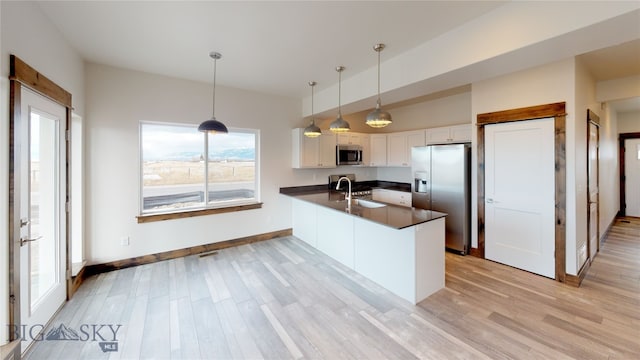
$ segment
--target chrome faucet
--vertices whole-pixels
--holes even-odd
[[[351,198],[352,194],[351,181],[348,177],[344,177],[344,176],[339,178],[336,186],[336,190],[337,190],[341,187],[340,186],[342,180],[347,180],[348,184],[348,191],[346,196],[345,194],[345,198],[347,201],[347,208],[350,212],[351,204]]]

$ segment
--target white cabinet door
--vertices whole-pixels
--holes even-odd
[[[450,134],[449,127],[441,127],[437,128],[431,128],[426,130],[426,144],[439,144],[446,143],[450,141]]]
[[[353,269],[354,267],[354,243],[353,238],[354,232],[353,217],[335,210],[317,206],[317,248],[332,258]]]
[[[332,168],[336,167],[335,158],[336,135],[332,133],[323,131],[321,137],[311,138],[304,136],[304,128],[292,129],[292,168]]]
[[[302,138],[300,149],[299,149],[301,161],[300,163],[300,167],[307,168],[311,168],[318,167],[319,164],[318,159],[318,151],[319,147],[320,137],[315,138]]]
[[[387,134],[371,134],[370,137],[370,147],[371,145],[370,153],[370,166],[387,166]]]
[[[469,123],[464,125],[450,126],[450,137],[452,142],[471,142],[472,131],[472,127]]]
[[[323,132],[319,139],[319,144],[318,163],[319,167],[328,168],[336,168],[336,138],[335,134]]]
[[[407,167],[411,166],[411,148],[414,146],[425,146],[425,130],[418,130],[416,131],[401,132],[388,134],[387,155],[387,166],[394,166]]]
[[[471,142],[471,136],[472,128],[470,124],[461,125],[449,126],[445,127],[431,128],[426,130],[426,144],[437,144],[450,143]]]
[[[406,166],[406,158],[407,138],[404,133],[393,133],[387,135],[387,166]]]
[[[555,278],[555,187],[554,118],[489,125],[485,127],[485,257],[489,259],[551,278]]]
[[[407,192],[393,190],[383,189],[372,189],[372,199],[375,201],[379,201],[400,206],[411,207],[411,193]]]
[[[365,135],[364,134],[348,132],[346,133],[341,133],[337,135],[337,143],[341,145],[362,145],[362,135]]]
[[[313,247],[317,247],[317,215],[316,213],[318,206],[314,204],[293,198],[292,201],[292,215],[293,235],[298,238],[304,241]]]
[[[362,145],[362,165],[365,166],[369,166],[371,161],[371,149],[370,136],[367,134],[360,134],[360,138]]]

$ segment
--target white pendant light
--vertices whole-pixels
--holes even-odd
[[[215,134],[216,133],[228,133],[228,130],[226,126],[215,118],[215,101],[216,79],[216,66],[217,60],[221,58],[221,54],[217,52],[210,52],[209,56],[214,59],[214,66],[213,87],[212,110],[212,115],[211,119],[205,121],[200,124],[198,128],[199,131]]]
[[[345,70],[345,66],[339,66],[335,68],[339,75],[339,98],[338,96],[339,101],[338,114],[337,118],[330,124],[330,130],[335,133],[350,131],[350,127],[349,123],[342,118],[341,109],[341,72]]]
[[[309,126],[304,129],[304,135],[308,137],[313,138],[317,137],[321,135],[321,129],[317,126],[315,125],[314,108],[314,90],[313,90],[316,83],[315,81],[311,81],[308,83],[311,88],[311,123]]]
[[[368,114],[366,118],[366,124],[374,128],[381,128],[386,126],[392,123],[392,119],[391,114],[381,109],[380,90],[380,52],[385,48],[385,44],[376,44],[373,49],[378,53],[378,83],[377,94],[378,96],[375,110]]]

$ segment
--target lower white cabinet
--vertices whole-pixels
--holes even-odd
[[[444,287],[445,277],[444,241],[445,233],[445,218],[441,218],[402,229],[396,229],[329,208],[294,199],[292,204],[293,216],[293,234],[329,256],[413,304],[417,303]]]
[[[353,233],[354,235],[353,218],[351,215],[334,210],[319,206],[316,206],[317,210],[317,248],[329,256],[352,269],[354,269],[354,250]]]
[[[391,204],[408,207],[412,207],[412,196],[410,192],[398,191],[394,190],[382,189],[372,189],[372,200],[379,201]]]
[[[313,247],[317,247],[317,212],[318,206],[308,202],[295,199],[292,199],[292,215],[293,235],[298,238],[304,241]]]

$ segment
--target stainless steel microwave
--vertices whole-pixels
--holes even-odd
[[[358,145],[336,145],[336,165],[362,165],[362,147]]]

